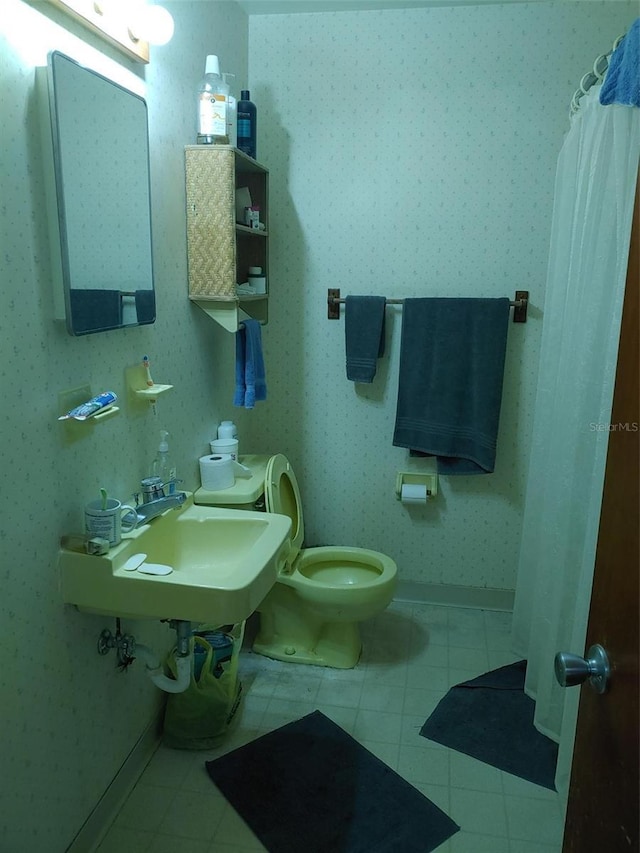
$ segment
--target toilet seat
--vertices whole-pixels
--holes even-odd
[[[301,497],[296,477],[291,465],[283,454],[276,454],[270,458],[267,464],[265,478],[265,508],[267,512],[286,515],[292,520],[292,532],[288,562],[292,565],[299,554],[304,540],[304,524]]]

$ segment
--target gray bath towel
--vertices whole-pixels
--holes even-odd
[[[403,313],[398,399],[393,444],[436,457],[440,474],[471,474],[490,473],[494,470],[509,315],[508,298],[486,299],[425,298],[421,299],[405,299]]]
[[[345,337],[347,378],[355,382],[371,383],[376,373],[377,359],[384,354],[384,326],[386,298],[378,296],[347,296],[345,302]]]

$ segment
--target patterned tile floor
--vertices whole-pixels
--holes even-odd
[[[240,723],[223,747],[210,752],[188,752],[159,747],[98,849],[100,853],[254,853],[265,849],[210,781],[203,763],[318,708],[439,806],[461,826],[461,830],[437,849],[437,853],[561,853],[564,814],[559,795],[420,737],[420,727],[450,686],[517,659],[510,653],[510,615],[498,612],[394,602],[382,615],[362,626],[364,653],[356,668],[347,671],[277,662],[243,649],[239,663],[245,698]]]

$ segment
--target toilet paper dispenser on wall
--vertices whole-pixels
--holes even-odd
[[[396,480],[396,499],[404,503],[426,503],[429,499],[437,494],[437,473],[405,472],[398,472]]]

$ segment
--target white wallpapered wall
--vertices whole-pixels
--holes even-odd
[[[113,656],[99,658],[94,642],[109,620],[76,612],[60,603],[54,562],[59,535],[81,525],[81,505],[101,487],[127,498],[148,468],[160,426],[166,428],[187,489],[197,486],[197,460],[221,417],[235,417],[245,450],[289,453],[302,483],[309,541],[355,544],[384,550],[395,557],[406,580],[509,587],[513,582],[532,409],[555,160],[566,128],[566,107],[575,85],[592,61],[633,18],[633,4],[591,3],[284,16],[247,19],[233,3],[169,2],[177,30],[170,45],[152,52],[152,65],[134,72],[147,80],[150,117],[154,252],[159,321],[153,326],[74,339],[54,323],[33,70],[53,47],[73,55],[80,42],[28,3],[6,0],[0,31],[0,112],[4,122],[0,152],[0,278],[6,309],[0,313],[0,372],[5,403],[0,445],[2,573],[0,683],[3,699],[3,773],[7,782],[0,824],[0,850],[61,852],[71,841],[154,713],[159,697],[140,672],[117,673]],[[391,448],[400,325],[398,309],[388,310],[387,351],[373,386],[356,388],[344,378],[344,323],[326,321],[326,287],[341,286],[344,293],[508,295],[517,287],[531,288],[534,305],[530,323],[511,330],[497,474],[441,484],[441,495],[433,505],[408,511],[394,500],[395,471],[407,464],[404,450]],[[259,158],[271,168],[272,230],[271,321],[264,333],[270,400],[249,414],[232,408],[233,339],[186,301],[183,145],[194,140],[194,93],[207,52],[217,52],[239,89],[246,85],[249,31],[251,35],[251,91],[260,111]],[[122,412],[70,445],[56,423],[58,391],[87,383],[96,391],[111,388],[121,395]],[[159,404],[159,420],[126,398],[123,369],[149,353],[156,379],[176,386]],[[160,650],[172,641],[165,627],[129,622],[122,627]],[[128,63],[104,48],[122,66]]]
[[[534,4],[252,17],[250,31],[250,91],[258,109],[258,157],[271,167],[272,218],[271,317],[266,346],[271,380],[269,413],[257,442],[266,450],[278,449],[290,455],[302,483],[308,544],[343,543],[379,549],[397,560],[401,580],[510,589],[514,587],[535,390],[556,160],[568,125],[568,102],[582,75],[635,17],[630,4],[594,3]],[[439,497],[426,507],[404,507],[394,497],[397,470],[428,468],[432,462],[409,460],[407,451],[392,446],[396,402],[401,308],[387,308],[387,350],[372,385],[355,385],[345,379],[344,322],[326,320],[327,287],[340,287],[343,294],[512,297],[516,289],[531,290],[530,322],[510,327],[496,472],[489,476],[441,478]]]
[[[47,50],[56,48],[86,62],[81,43],[39,11],[17,0],[3,3],[0,49],[0,112],[3,130],[0,151],[0,280],[5,303],[0,315],[0,371],[4,401],[0,449],[0,465],[4,475],[0,519],[2,594],[0,598],[0,690],[2,694],[3,805],[0,816],[0,851],[61,853],[76,834],[154,714],[160,697],[137,663],[126,675],[116,671],[114,654],[100,658],[95,647],[102,627],[114,628],[114,620],[80,613],[61,603],[55,561],[60,533],[82,529],[82,505],[104,485],[112,495],[127,499],[148,470],[161,426],[170,431],[172,449],[187,488],[198,487],[197,458],[206,451],[216,423],[231,412],[234,340],[187,301],[183,145],[195,141],[195,89],[204,69],[204,55],[217,48],[225,67],[246,79],[248,20],[235,4],[176,3],[176,36],[168,46],[152,51],[152,64],[145,69],[105,49],[109,56],[147,80],[150,129],[154,252],[158,321],[152,326],[74,338],[54,322],[33,68],[46,62]],[[68,444],[58,422],[58,392],[87,383],[96,392],[111,388],[119,395],[123,411]],[[147,407],[135,408],[126,395],[124,369],[149,354],[155,381],[175,384],[174,390],[159,400],[157,423]],[[122,627],[163,654],[173,641],[174,633],[160,624],[124,621]]]

